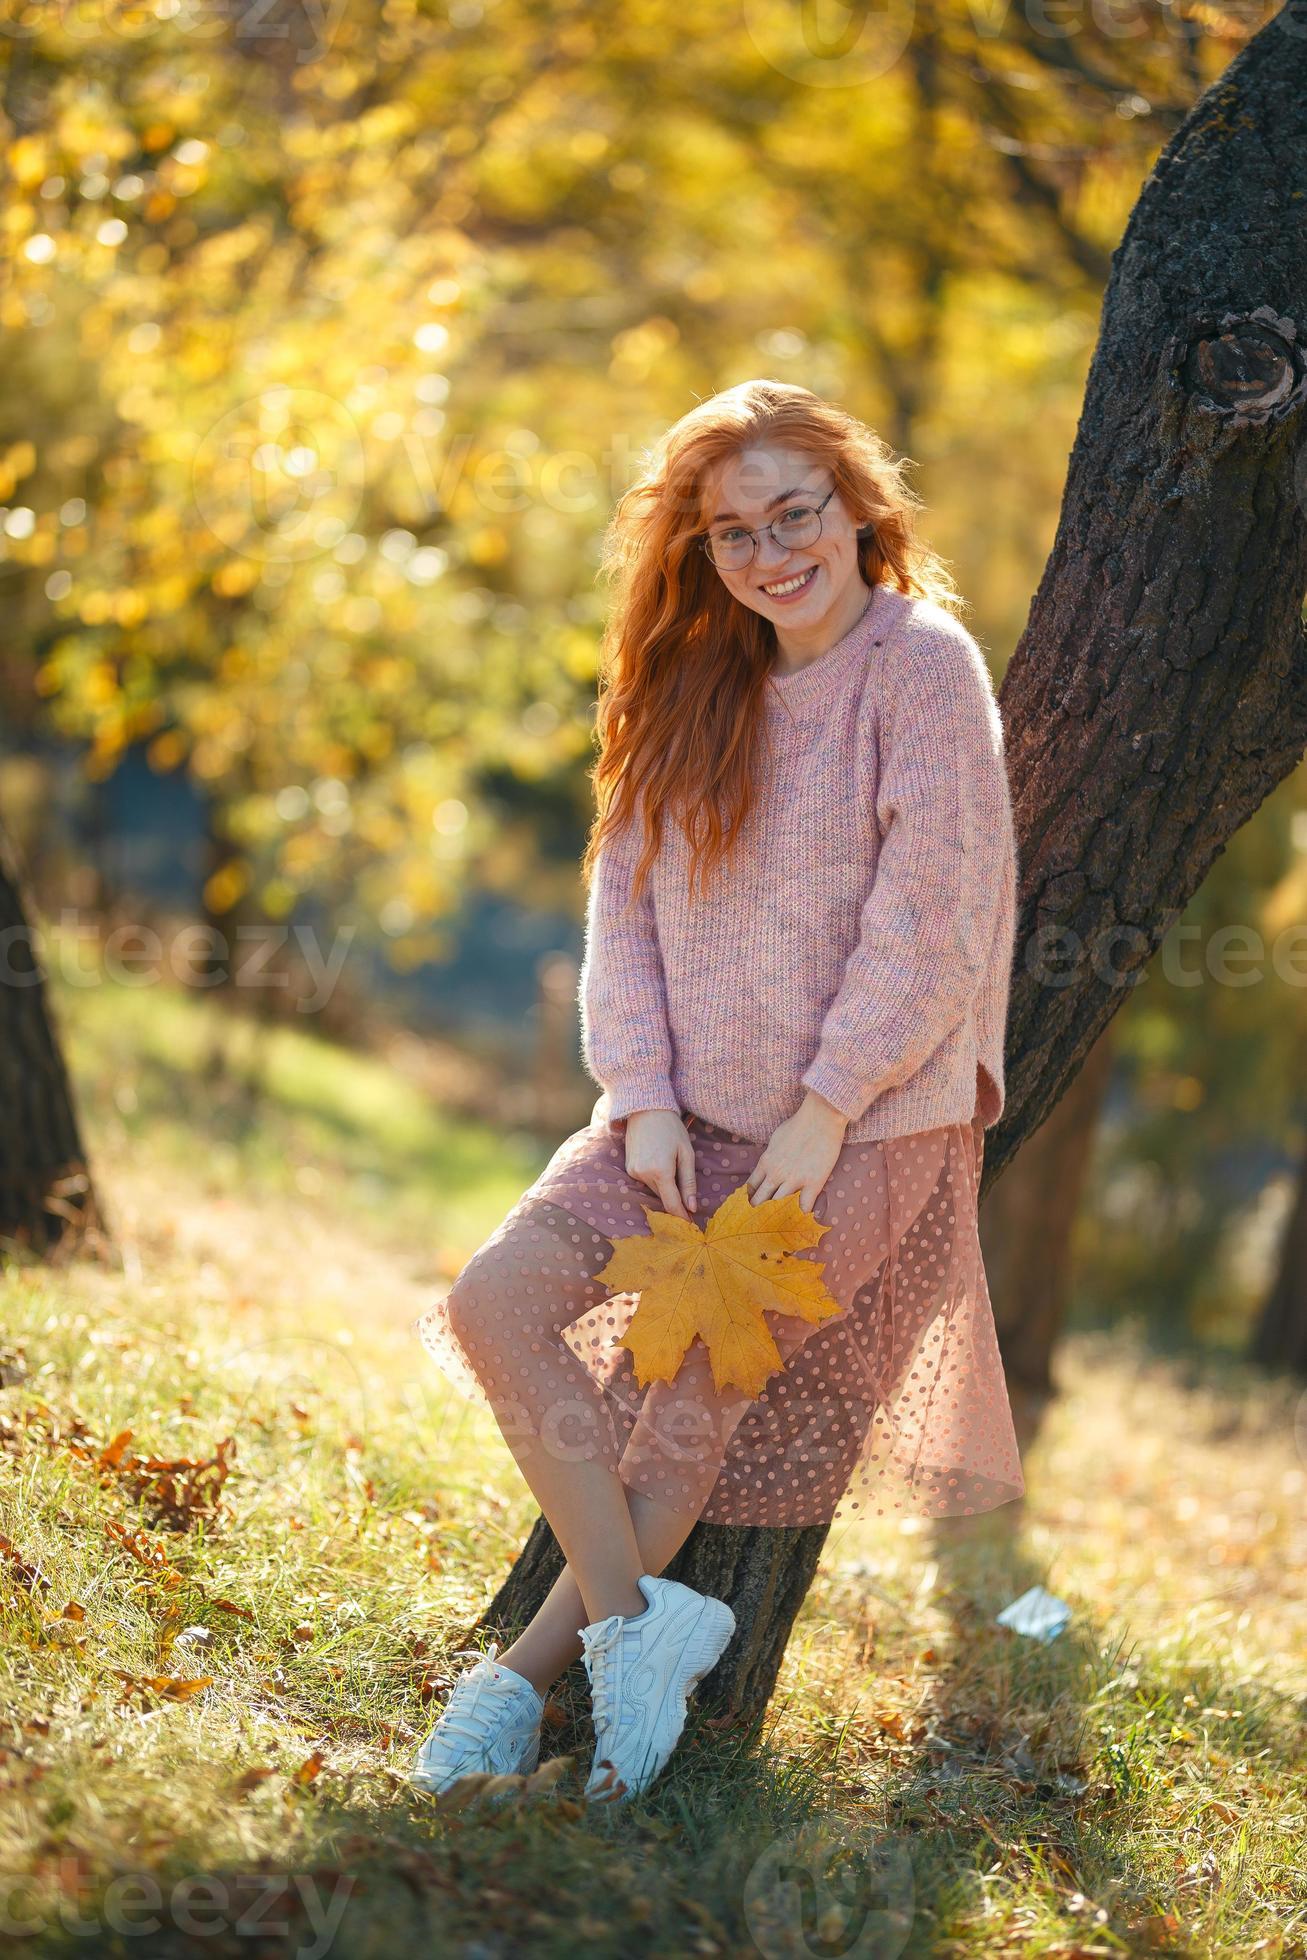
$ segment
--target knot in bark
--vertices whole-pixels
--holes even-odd
[[[1201,319],[1186,334],[1171,341],[1169,366],[1173,377],[1197,405],[1239,425],[1259,425],[1284,414],[1307,397],[1307,361],[1296,323],[1263,305],[1246,314],[1227,312],[1218,319]]]

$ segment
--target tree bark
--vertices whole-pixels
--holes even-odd
[[[1023,1453],[1033,1441],[1044,1412],[1055,1391],[1052,1359],[1065,1322],[1072,1282],[1072,1236],[1110,1072],[1113,1046],[1110,1027],[1097,1042],[1060,1101],[981,1205],[979,1217],[982,1251],[1017,1434]]]
[[[1202,97],[1158,158],[1114,255],[1054,547],[1001,691],[1018,838],[1019,918],[1007,1047],[1006,1112],[986,1138],[983,1192],[1048,1115],[1224,846],[1307,748],[1307,668],[1301,612],[1307,573],[1306,483],[1294,481],[1307,395],[1307,234],[1297,216],[1307,209],[1307,0],[1290,0]],[[668,1572],[733,1604],[740,1630],[700,1694],[707,1707],[758,1714],[766,1703],[829,1526],[784,1533],[698,1524]],[[515,1629],[539,1607],[560,1561],[544,1521],[478,1625]]]
[[[44,1255],[69,1253],[88,1244],[102,1249],[106,1242],[103,1217],[93,1186],[81,1138],[70,1085],[49,1010],[44,977],[37,959],[18,869],[7,841],[0,833],[0,1257],[19,1249]]]
[[[1001,691],[1021,861],[1019,944],[1008,1030],[1009,1094],[1002,1120],[987,1137],[987,1173],[995,1177],[1050,1110],[1222,849],[1299,760],[1307,743],[1307,665],[1301,608],[1307,579],[1307,476],[1300,464],[1307,397],[1307,231],[1290,216],[1307,205],[1307,0],[1291,0],[1199,102],[1158,159],[1115,253],[1053,551]]]
[[[1307,1142],[1300,1161],[1296,1194],[1282,1243],[1279,1271],[1262,1311],[1252,1345],[1253,1358],[1267,1367],[1286,1368],[1307,1377]]]

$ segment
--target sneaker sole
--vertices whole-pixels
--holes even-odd
[[[428,1775],[416,1766],[408,1772],[407,1780],[416,1788],[430,1795],[441,1795],[451,1790],[462,1777],[486,1772],[473,1768],[460,1771],[447,1781]],[[531,1775],[539,1765],[541,1746],[541,1736],[537,1731],[527,1755],[511,1773]]]

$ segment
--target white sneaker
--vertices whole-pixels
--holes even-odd
[[[476,1773],[532,1773],[538,1765],[544,1701],[533,1685],[516,1671],[496,1660],[500,1643],[492,1641],[483,1657],[459,1676],[436,1723],[421,1744],[409,1774],[414,1785],[433,1794],[442,1794],[463,1776]]]
[[[596,1749],[585,1795],[617,1800],[637,1794],[654,1781],[678,1743],[686,1720],[688,1697],[720,1658],[735,1630],[735,1616],[725,1602],[663,1577],[645,1574],[636,1581],[649,1604],[646,1611],[632,1618],[618,1614],[578,1629],[583,1645],[583,1660],[591,1686]]]

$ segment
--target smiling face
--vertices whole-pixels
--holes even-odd
[[[821,533],[812,544],[785,548],[761,528],[800,504],[812,508],[820,506],[835,482],[831,468],[813,455],[779,444],[760,444],[729,456],[707,475],[704,492],[704,528],[715,535],[742,527],[759,533],[753,559],[738,569],[712,568],[735,598],[774,623],[781,648],[801,654],[819,652],[845,632],[865,604],[868,590],[861,576],[857,556],[856,520],[835,490],[821,512]]]

